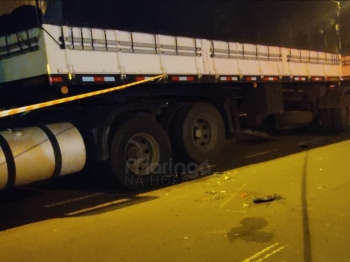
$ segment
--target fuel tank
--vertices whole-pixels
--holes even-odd
[[[66,175],[80,171],[84,167],[86,160],[86,151],[84,142],[80,133],[71,123],[57,123],[44,126],[38,126],[21,129],[8,130],[0,132],[0,190],[9,188],[55,177]]]

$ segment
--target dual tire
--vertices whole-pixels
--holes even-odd
[[[147,116],[137,116],[127,120],[112,132],[110,142],[110,163],[113,170],[113,174],[122,185],[132,190],[140,190],[160,185],[163,177],[168,173],[169,163],[173,150],[176,161],[183,161],[183,163],[194,162],[198,164],[210,162],[218,157],[224,144],[225,138],[225,128],[221,115],[215,107],[206,103],[192,103],[180,106],[175,110],[172,118],[169,124],[168,133],[158,123],[154,122]]]

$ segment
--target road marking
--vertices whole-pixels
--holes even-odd
[[[96,210],[110,206],[117,204],[123,203],[128,201],[131,199],[119,199],[117,200],[102,204],[89,208],[87,208],[73,212],[65,214],[68,216],[71,216],[79,214],[84,213],[91,211]]]
[[[266,255],[262,258],[256,261],[256,262],[260,262],[279,252],[285,248],[287,246],[288,246],[288,244],[281,247],[276,250],[275,250],[270,253]]]
[[[251,262],[253,260],[258,258],[279,245],[279,243],[276,243],[260,251],[248,258],[243,261],[244,262]],[[289,244],[283,246],[278,248],[279,249],[274,250],[258,260],[255,262],[260,262],[279,252],[285,248],[285,247],[289,245]]]
[[[95,193],[95,194],[83,196],[84,197],[80,197],[72,199],[71,199],[64,201],[59,202],[43,206],[46,208],[49,208],[57,206],[64,205],[70,203],[79,201],[87,199],[101,195],[106,194],[104,193]]]
[[[225,201],[220,207],[221,208],[226,205],[229,201],[233,199],[238,193],[239,192],[247,185],[247,183],[242,186],[234,193],[233,194],[230,198]]]
[[[273,150],[263,152],[247,156],[244,158],[251,158],[259,156],[268,154],[274,152],[279,151],[277,149],[273,149]]]

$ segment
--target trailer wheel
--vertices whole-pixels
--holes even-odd
[[[350,131],[350,95],[344,95],[341,101],[340,107],[338,108],[333,108],[332,111],[333,124],[336,131],[349,133]]]
[[[173,120],[169,131],[171,135],[172,144],[179,157],[187,161],[193,161],[197,163],[201,163],[212,160],[218,157],[223,147],[225,139],[225,127],[221,115],[215,107],[207,103],[197,103],[193,104],[190,104],[179,109]]]
[[[161,185],[160,179],[162,175],[166,175],[166,164],[169,160],[171,156],[171,151],[170,142],[166,133],[159,124],[152,122],[150,118],[143,116],[139,116],[126,121],[120,128],[116,130],[112,136],[110,151],[110,160],[114,175],[122,185],[132,190],[139,190],[155,186]]]

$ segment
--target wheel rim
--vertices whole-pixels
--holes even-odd
[[[216,133],[216,129],[214,128],[214,124],[209,119],[201,117],[196,120],[193,126],[193,136],[192,136],[195,146],[202,151],[208,151],[212,149],[215,144],[217,134]]]
[[[151,136],[144,133],[140,133],[133,136],[127,143],[125,150],[125,159],[128,169],[135,174],[142,175],[147,175],[156,169],[159,161],[159,148],[158,144],[155,139]]]

